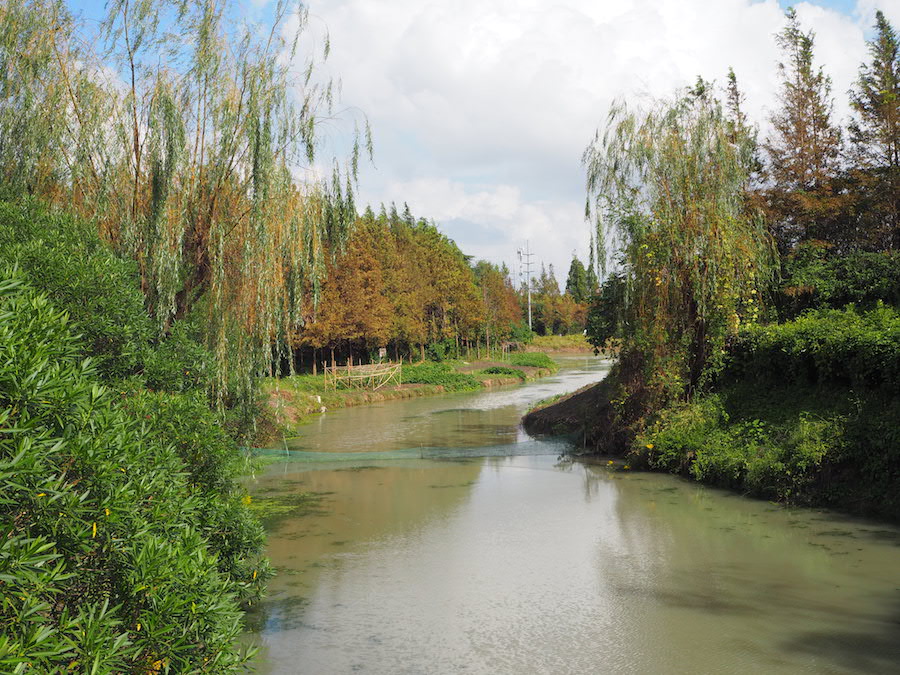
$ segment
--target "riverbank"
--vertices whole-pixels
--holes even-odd
[[[721,377],[706,392],[642,417],[624,407],[620,371],[616,367],[606,380],[535,408],[523,417],[523,427],[531,434],[576,434],[585,441],[585,453],[627,457],[631,465],[665,471],[751,496],[793,505],[836,508],[846,512],[900,522],[900,402],[897,371],[900,348],[900,321],[895,310],[882,307],[865,313],[853,310],[812,313],[785,324],[753,327],[743,331],[731,348]]]
[[[246,484],[267,524],[270,555],[278,573],[270,584],[270,594],[249,614],[247,643],[261,648],[255,666],[259,675],[294,672],[299,662],[310,672],[432,672],[435,662],[480,673],[487,663],[496,672],[719,672],[735,670],[781,674],[851,670],[862,662],[867,672],[889,672],[900,650],[894,602],[900,537],[896,528],[812,510],[778,508],[765,501],[743,499],[665,474],[625,470],[626,463],[559,461],[566,444],[558,439],[531,439],[518,431],[519,418],[532,403],[601,379],[610,363],[594,357],[560,357],[560,373],[520,386],[354,407],[321,416]],[[691,645],[690,635],[707,635],[703,650]]]
[[[402,384],[384,386],[376,390],[364,389],[332,389],[326,387],[324,375],[301,375],[279,378],[267,378],[262,385],[263,405],[265,413],[256,442],[259,447],[276,442],[279,438],[296,435],[302,427],[318,415],[331,409],[338,409],[387,401],[435,395],[453,391],[468,391],[518,384],[556,373],[557,366],[545,353],[513,354],[510,361],[481,360],[472,362],[432,363],[425,362],[404,367],[401,376]]]
[[[525,346],[524,351],[529,352],[558,353],[570,353],[574,354],[583,353],[593,353],[593,347],[588,341],[585,335],[581,333],[567,335],[557,335],[535,336],[531,342]]]

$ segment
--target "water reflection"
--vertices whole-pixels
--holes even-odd
[[[261,673],[453,673],[541,673],[896,672],[900,663],[899,529],[814,511],[790,510],[708,489],[665,476],[627,472],[605,466],[559,461],[557,446],[530,446],[545,455],[466,458],[450,453],[443,459],[372,460],[308,464],[287,461],[257,479],[251,490],[260,496],[316,494],[317,506],[270,518],[269,552],[280,573],[271,585],[271,597],[253,616],[254,639],[262,648],[259,665]],[[445,427],[429,439],[465,437],[471,449],[498,435],[509,445],[519,438],[514,425],[471,414],[466,399],[456,398],[421,407],[413,400],[391,409],[398,427],[426,420]],[[342,430],[328,423],[315,443],[338,450]],[[348,413],[356,433],[369,428]],[[506,405],[493,408],[511,418]],[[390,432],[403,439],[408,430]]]

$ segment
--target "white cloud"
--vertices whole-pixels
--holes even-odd
[[[583,174],[579,158],[616,97],[666,96],[701,76],[721,82],[732,65],[746,94],[749,114],[762,124],[776,102],[778,53],[772,36],[784,26],[783,12],[776,0],[562,0],[553,3],[537,0],[392,0],[310,0],[311,15],[329,27],[332,41],[331,70],[343,80],[344,101],[368,114],[375,134],[377,170],[365,169],[361,178],[361,199],[373,202],[408,201],[415,214],[446,223],[467,221],[481,228],[445,228],[467,254],[512,259],[527,236],[540,257],[556,265],[560,277],[565,275],[573,247],[585,258],[589,233],[582,219]],[[802,23],[816,32],[816,57],[833,79],[837,118],[847,117],[846,94],[866,53],[864,35],[878,6],[899,24],[897,0],[861,0],[853,17],[804,1],[796,7]]]
[[[464,252],[499,263],[506,262],[511,268],[516,248],[528,241],[536,252],[538,264],[542,260],[556,267],[557,277],[565,276],[573,251],[584,249],[585,230],[582,224],[583,205],[574,202],[523,200],[519,187],[510,185],[471,186],[444,178],[421,178],[390,183],[384,190],[385,201],[409,205],[413,213],[431,218],[440,223],[443,231],[460,243]],[[560,267],[560,261],[565,261],[565,267]]]

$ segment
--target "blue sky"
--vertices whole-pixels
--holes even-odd
[[[364,167],[360,185],[361,202],[408,202],[415,215],[433,218],[467,253],[515,267],[515,250],[528,239],[538,261],[556,266],[557,278],[563,281],[573,252],[586,259],[590,227],[583,221],[584,177],[580,157],[616,97],[639,102],[666,95],[702,76],[722,83],[729,66],[733,67],[747,96],[747,109],[764,134],[778,88],[774,35],[783,25],[783,9],[793,3],[804,26],[816,32],[816,57],[834,81],[835,115],[841,121],[849,116],[846,94],[866,53],[865,41],[876,8],[883,9],[895,26],[900,26],[900,0],[826,0],[792,3],[770,0],[523,0],[309,0],[311,28],[303,44],[319,44],[325,25],[330,33],[332,53],[326,72],[343,80],[343,101],[350,111],[344,125],[335,125],[325,149],[342,147],[361,110],[373,127],[376,151],[374,166]],[[235,12],[259,21],[271,15],[271,1],[243,0],[235,5]],[[92,19],[100,16],[104,3],[70,0],[71,8]]]

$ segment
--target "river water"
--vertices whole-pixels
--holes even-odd
[[[259,673],[721,673],[900,673],[900,528],[813,510],[789,509],[689,483],[673,477],[625,470],[622,465],[560,461],[565,442],[531,440],[518,429],[518,418],[533,401],[601,379],[609,365],[592,357],[567,357],[559,375],[515,388],[401,401],[328,412],[291,443],[283,461],[274,462],[249,483],[254,497],[295,504],[297,495],[313,493],[318,500],[268,517],[268,553],[278,572],[266,601],[251,614],[248,640],[260,648],[256,664]]]

